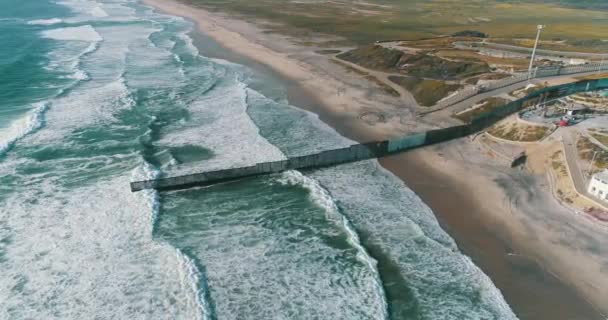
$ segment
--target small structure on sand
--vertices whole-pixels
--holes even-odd
[[[608,202],[608,169],[601,172],[594,174],[592,177],[588,187],[588,192],[597,198],[605,202]]]
[[[585,105],[576,103],[568,103],[564,105],[557,105],[557,108],[563,110],[564,113],[569,116],[580,115],[584,114],[589,112],[589,107]]]

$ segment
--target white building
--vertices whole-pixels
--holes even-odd
[[[608,170],[605,170],[592,176],[591,180],[588,187],[588,192],[599,199],[603,201],[608,202]]]

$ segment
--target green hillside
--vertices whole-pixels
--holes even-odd
[[[548,39],[555,38],[571,40],[601,40],[608,39],[608,10],[596,10],[608,7],[608,1],[600,0],[528,0],[524,1],[484,0],[372,0],[363,1],[343,0],[324,1],[256,0],[181,0],[181,1],[211,9],[237,14],[248,20],[269,20],[282,25],[268,24],[268,31],[288,34],[302,38],[307,38],[316,33],[341,36],[351,43],[365,44],[384,39],[415,39],[450,34],[464,30],[478,30],[493,37],[508,38],[529,38],[535,36],[535,24],[544,24],[548,26],[543,32],[543,37]]]

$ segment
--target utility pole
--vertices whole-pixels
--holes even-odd
[[[528,72],[528,81],[531,79],[533,63],[534,62],[535,54],[540,36],[541,30],[546,26],[542,25],[537,25],[537,33],[536,38],[533,49],[530,61]]]
[[[596,154],[597,156],[598,151],[594,151],[594,152],[590,165],[589,170],[589,174],[588,179],[591,179],[592,172],[593,170],[593,165],[595,160]]]

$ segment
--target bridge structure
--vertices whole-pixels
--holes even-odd
[[[293,157],[283,160],[259,163],[250,166],[203,172],[179,176],[165,177],[157,179],[131,182],[130,187],[133,192],[147,189],[168,190],[183,189],[192,187],[203,186],[250,177],[270,174],[290,170],[299,170],[314,169],[382,157],[467,136],[481,131],[510,115],[521,110],[547,100],[566,96],[580,92],[608,89],[608,78],[602,79],[586,80],[544,88],[531,93],[522,98],[488,111],[479,115],[466,124],[421,132],[386,140],[352,145],[348,147],[324,151],[313,154]]]

